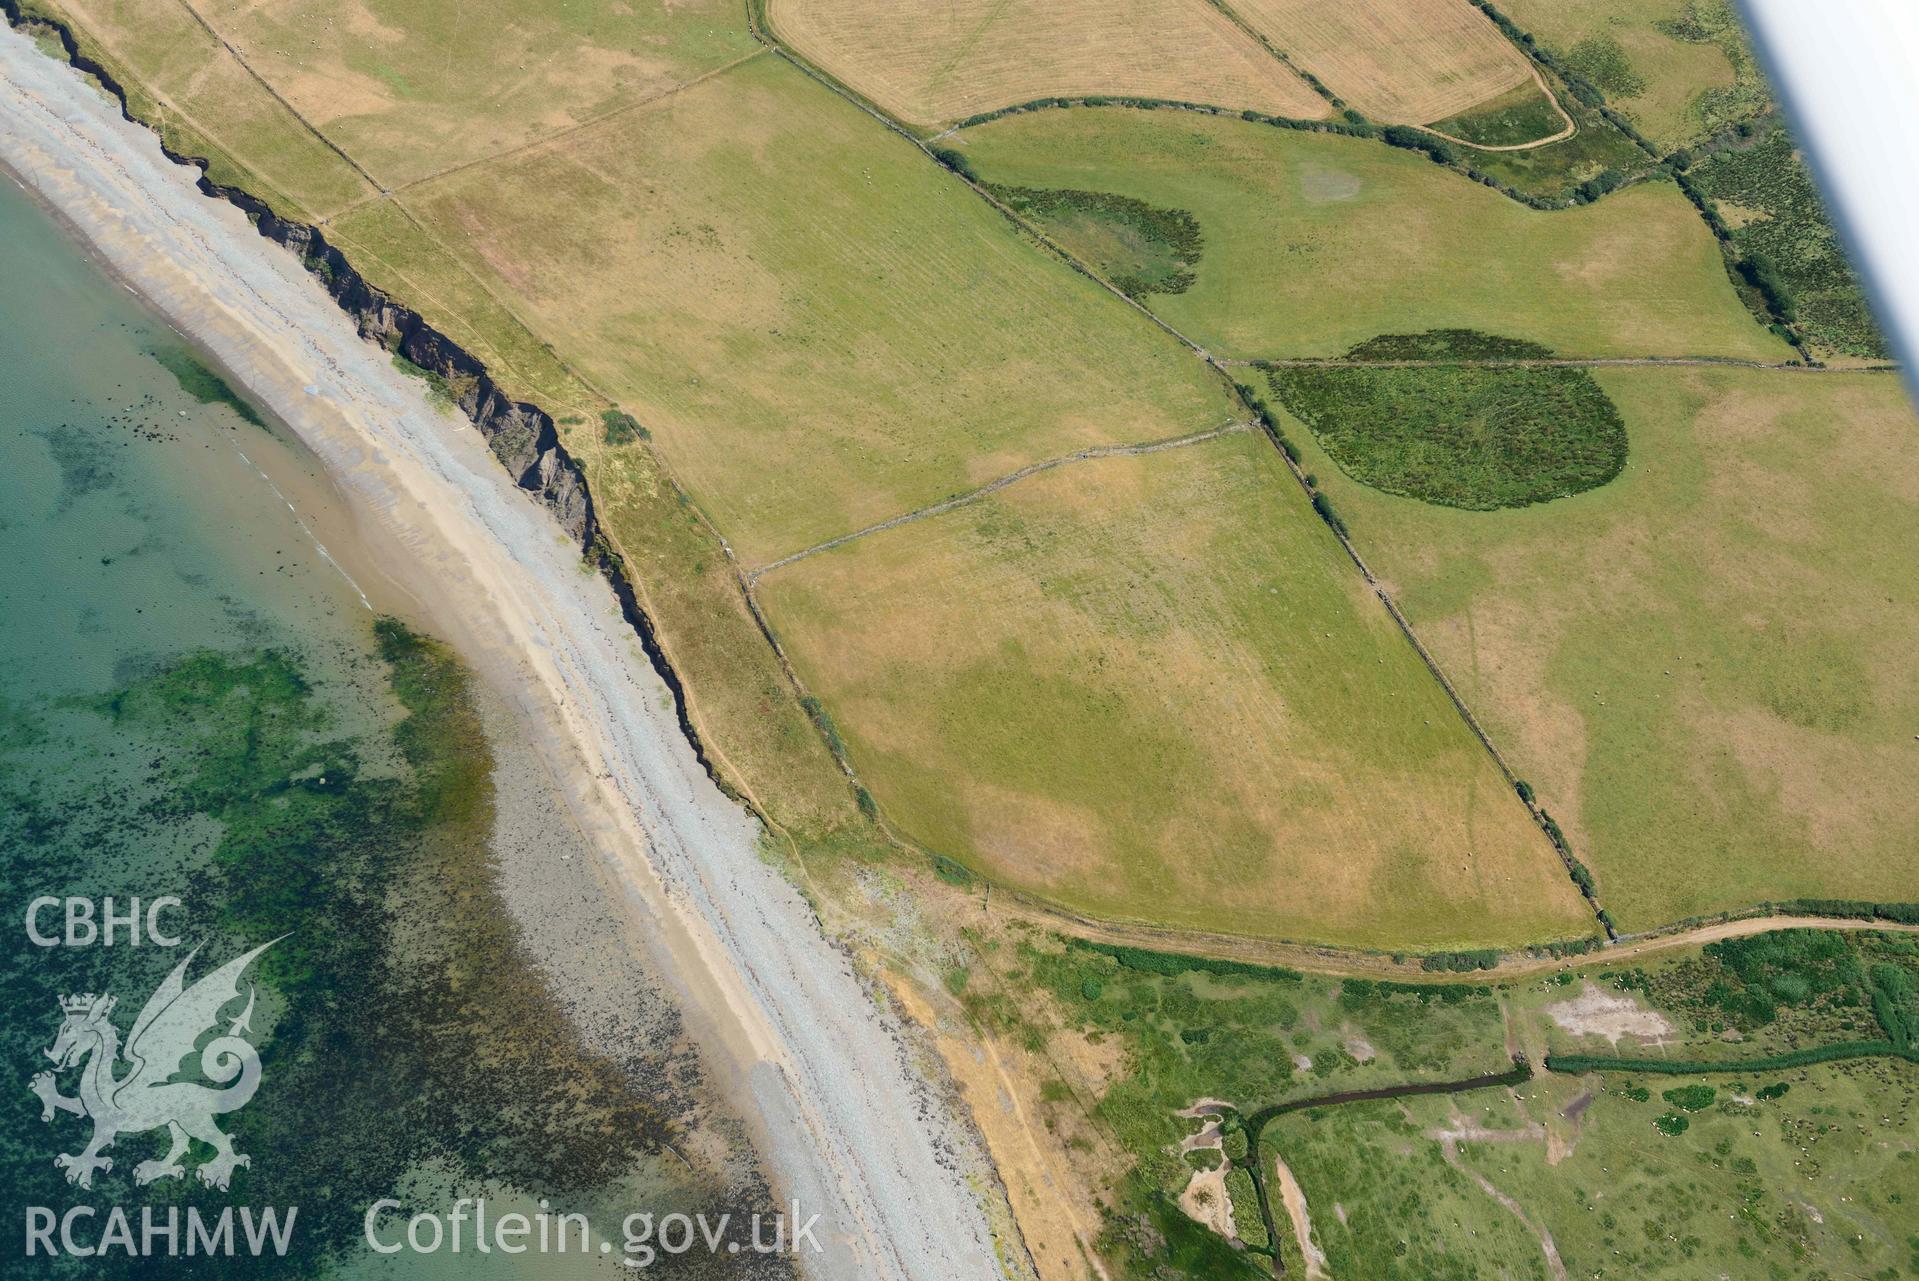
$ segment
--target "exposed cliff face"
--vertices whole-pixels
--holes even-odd
[[[538,497],[612,586],[627,622],[634,628],[651,663],[673,695],[678,723],[706,774],[734,801],[751,803],[716,767],[689,716],[684,683],[669,661],[652,620],[644,611],[621,558],[601,536],[583,471],[564,449],[551,416],[537,406],[509,398],[492,380],[484,364],[364,278],[317,228],[282,217],[252,193],[212,181],[207,159],[174,152],[155,128],[163,154],[175,163],[196,168],[202,194],[230,202],[248,214],[262,235],[294,251],[339,306],[354,318],[361,334],[423,369],[445,378],[458,403],[519,487]],[[69,64],[94,78],[117,102],[124,119],[152,128],[132,112],[125,89],[107,69],[85,54],[65,24],[22,11],[20,0],[0,0],[0,10],[13,26],[50,32],[59,40]]]
[[[247,210],[263,235],[293,250],[341,307],[356,319],[361,335],[397,353],[418,367],[446,378],[463,412],[474,422],[518,486],[537,495],[585,551],[592,549],[596,531],[591,499],[581,470],[562,447],[551,417],[536,406],[513,400],[500,391],[482,364],[416,314],[367,282],[316,228],[281,218],[251,194],[211,182],[202,166],[201,189]]]
[[[355,318],[362,335],[401,355],[419,367],[449,379],[461,408],[487,438],[490,447],[520,487],[538,495],[584,552],[594,549],[596,531],[591,499],[581,470],[564,450],[550,416],[536,406],[512,400],[499,390],[481,363],[427,323],[414,311],[396,302],[365,280],[316,228],[280,217],[263,201],[247,192],[211,181],[206,159],[178,154],[161,141],[162,149],[171,161],[199,169],[198,187],[207,195],[226,200],[248,213],[262,234],[294,251],[343,309]],[[15,26],[31,26],[54,33],[72,65],[95,78],[118,100],[123,117],[134,123],[145,124],[131,112],[125,90],[108,71],[82,52],[64,25],[22,12],[18,0],[0,0],[0,9]]]

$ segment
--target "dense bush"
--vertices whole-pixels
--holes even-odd
[[[1199,222],[1186,210],[1161,208],[1125,195],[1080,190],[988,185],[987,190],[1023,217],[1030,218],[1081,256],[1129,297],[1181,293],[1190,288],[1204,247]]]
[[[1429,955],[1422,959],[1421,968],[1428,971],[1464,972],[1493,969],[1500,963],[1501,953],[1494,949],[1479,949],[1477,950],[1442,952]]]
[[[1343,538],[1349,536],[1349,530],[1325,494],[1315,489],[1312,495],[1312,505],[1315,511],[1334,532]]]
[[[608,409],[602,413],[603,437],[607,445],[620,445],[650,438],[650,434],[632,415],[616,409]]]
[[[1664,1091],[1662,1097],[1670,1104],[1685,1111],[1699,1111],[1712,1104],[1716,1097],[1716,1091],[1713,1087],[1701,1084],[1691,1084]]]
[[[1839,1043],[1755,1058],[1719,1061],[1547,1054],[1544,1065],[1551,1072],[1573,1075],[1610,1071],[1676,1075],[1743,1073],[1785,1070],[1845,1059],[1876,1057],[1896,1057],[1919,1063],[1919,1051],[1898,1048],[1885,1041],[1860,1041]]]
[[[929,146],[930,153],[940,164],[970,181],[978,181],[977,175],[972,166],[969,158],[962,152],[954,148],[938,145]]]
[[[1345,354],[1345,359],[1355,361],[1531,360],[1550,359],[1553,354],[1552,349],[1533,341],[1489,334],[1467,328],[1443,328],[1418,333],[1378,335],[1354,345]]]
[[[1275,367],[1266,372],[1270,387],[1286,408],[1310,427],[1330,455],[1355,479],[1388,493],[1471,510],[1491,510],[1553,500],[1606,484],[1624,468],[1628,445],[1624,424],[1610,398],[1585,369],[1541,366],[1318,366]],[[1389,351],[1381,339],[1361,347]]]
[[[1297,970],[1218,958],[1159,952],[1125,945],[1100,943],[1076,938],[1069,941],[1071,949],[1102,954],[1113,958],[1122,968],[1168,977],[1190,972],[1202,972],[1220,976],[1245,976],[1285,982],[1300,982],[1303,976]]]
[[[1453,164],[1457,162],[1458,154],[1454,146],[1447,141],[1413,126],[1401,125],[1391,125],[1381,131],[1380,138],[1391,146],[1423,153],[1436,162],[1443,164]]]
[[[1788,131],[1778,120],[1769,120],[1751,128],[1755,142],[1721,148],[1687,169],[1687,180],[1706,200],[1727,203],[1747,212],[1747,221],[1724,232],[1738,253],[1737,271],[1776,314],[1822,344],[1853,355],[1882,359],[1888,351],[1814,182]]]

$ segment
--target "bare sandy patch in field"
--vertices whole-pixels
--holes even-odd
[[[1607,991],[1587,980],[1579,996],[1546,1006],[1546,1013],[1563,1029],[1577,1036],[1594,1036],[1604,1038],[1616,1048],[1622,1040],[1660,1044],[1673,1033],[1673,1028],[1662,1015],[1643,1006],[1631,995]]]
[[[1313,1281],[1324,1281],[1328,1276],[1328,1258],[1313,1238],[1309,1206],[1303,1189],[1282,1157],[1274,1156],[1276,1181],[1295,1241],[1305,1261],[1306,1276]],[[1340,1215],[1343,1224],[1343,1211]]]
[[[1232,1241],[1238,1240],[1233,1214],[1233,1203],[1225,1181],[1229,1166],[1223,1162],[1213,1170],[1197,1170],[1193,1172],[1186,1187],[1179,1196],[1178,1204],[1184,1213],[1220,1236]]]
[[[1051,1049],[1054,1054],[1065,1059],[1095,1099],[1103,1097],[1107,1089],[1128,1070],[1128,1058],[1123,1042],[1110,1034],[1097,1042],[1079,1029],[1063,1028],[1053,1038]]]

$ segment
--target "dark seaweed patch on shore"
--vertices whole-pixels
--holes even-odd
[[[265,421],[256,409],[233,389],[229,383],[185,347],[165,346],[151,349],[148,354],[174,377],[183,391],[201,404],[222,404],[231,409],[246,422],[264,429]]]
[[[78,850],[96,831],[138,835],[169,826],[202,834],[198,855],[145,877],[186,899],[180,932],[216,960],[284,934],[254,967],[261,1003],[253,1018],[266,1076],[258,1098],[224,1120],[239,1150],[254,1157],[225,1194],[189,1180],[135,1189],[130,1174],[159,1136],[126,1135],[88,1196],[98,1203],[299,1206],[298,1230],[288,1259],[223,1259],[221,1277],[313,1275],[358,1250],[366,1206],[407,1187],[420,1199],[486,1182],[589,1211],[638,1170],[671,1173],[671,1197],[689,1209],[740,1210],[768,1199],[754,1179],[689,1173],[675,1149],[682,1117],[694,1115],[700,1082],[676,1026],[617,1062],[584,1044],[528,956],[494,884],[486,850],[493,820],[492,762],[467,674],[444,648],[388,619],[375,627],[380,674],[400,713],[390,724],[350,733],[299,657],[282,649],[187,654],[109,693],[49,711],[105,718],[146,776],[141,788],[104,787],[23,806],[26,754],[0,753],[10,883],[57,895],[74,881]],[[113,991],[133,1009],[179,956],[159,949],[33,949],[22,942],[0,954],[8,1015],[0,1040],[6,1062],[33,1064],[58,1025],[57,997],[71,991]],[[75,1196],[49,1158],[85,1141],[78,1121],[43,1126],[36,1107],[18,1106],[0,1124],[0,1175],[25,1204],[64,1205]],[[65,1261],[87,1276],[139,1276],[150,1265],[118,1258]]]

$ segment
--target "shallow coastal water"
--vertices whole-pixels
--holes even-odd
[[[181,1276],[188,1263],[140,1239],[141,1212],[295,1211],[287,1248],[222,1261],[220,1275],[568,1277],[623,1274],[628,1213],[751,1213],[770,1199],[739,1125],[716,1105],[677,1015],[604,898],[585,845],[508,708],[441,645],[380,611],[407,605],[349,551],[355,531],[317,463],[238,398],[183,340],[80,252],[12,182],[0,183],[0,863],[7,892],[0,934],[0,1052],[17,1097],[0,1112],[0,1181],[11,1226],[2,1275]],[[83,1188],[53,1163],[87,1143],[89,1120],[60,1111],[48,1122],[27,1087],[63,1024],[63,996],[113,993],[120,1034],[188,949],[202,948],[187,980],[274,939],[209,1032],[244,1021],[263,1063],[257,1095],[220,1122],[249,1161],[220,1189],[193,1177],[217,1152],[196,1139],[179,1175],[140,1182],[135,1167],[166,1152],[165,1130],[122,1134]],[[584,1213],[593,1227],[582,1250],[479,1254],[469,1207],[463,1247],[378,1253],[365,1243],[367,1208],[392,1199],[375,1230],[383,1245],[403,1241],[411,1212],[448,1216],[461,1198],[486,1198],[488,1215]],[[78,1245],[97,1246],[114,1206],[132,1217],[136,1249],[21,1258],[22,1222],[79,1208]],[[651,1272],[782,1275],[780,1260],[659,1256]],[[104,945],[105,898],[118,916],[167,896],[180,900]],[[82,1095],[78,1062],[57,1073],[62,1096]],[[65,928],[66,900],[87,905],[72,933]],[[180,1079],[212,1084],[191,1055]]]
[[[669,686],[653,668],[606,581],[583,564],[579,547],[505,472],[474,429],[360,334],[312,275],[229,202],[209,199],[108,96],[21,35],[0,30],[0,159],[71,222],[86,242],[223,366],[322,460],[382,548],[389,581],[448,637],[520,724],[514,750],[494,751],[495,870],[486,885],[516,925],[516,969],[533,968],[566,1011],[570,1043],[616,1065],[649,1096],[690,1103],[666,1153],[635,1165],[647,1187],[606,1186],[605,1203],[623,1210],[661,1208],[652,1188],[690,1181],[722,1190],[720,1204],[764,1205],[761,1185],[738,1159],[745,1133],[815,1236],[788,1239],[813,1276],[938,1281],[1019,1271],[995,1219],[1003,1210],[986,1152],[919,1042],[821,922],[753,816],[715,783],[682,732]],[[471,1083],[474,1125],[425,1128],[395,1117],[385,1132],[486,1140],[509,1121],[520,1125],[523,1152],[542,1148],[524,1107],[489,1115],[486,1090],[508,1101],[526,1097],[517,1080],[502,1091],[495,1047],[468,1034],[500,1025],[484,1012],[440,1022],[451,1034],[411,1038],[451,1055],[444,1078]],[[632,1126],[593,1124],[605,1096],[577,1072],[532,1070],[523,1080],[559,1079],[565,1087],[538,1097],[594,1103],[553,1117],[576,1124],[575,1135],[629,1141]],[[465,686],[424,701],[429,735],[398,725],[391,745],[473,743]],[[538,810],[508,822],[521,795],[545,791],[589,842],[592,868],[554,848]],[[469,990],[445,970],[420,999],[338,1002],[383,1020],[418,1010],[447,1015],[445,995]],[[435,694],[430,649],[387,664],[394,689]],[[544,1167],[581,1182],[607,1166],[550,1143]],[[515,1064],[555,1040],[516,1018]],[[724,1239],[703,1249],[735,1275],[753,1262]],[[710,1073],[684,1079],[686,1031],[696,1034]],[[412,804],[448,791],[424,786],[445,776],[414,765]],[[677,1269],[702,1257],[683,1221],[677,1228]],[[373,1073],[349,1079],[359,1119]],[[435,894],[465,883],[418,867]],[[677,1003],[663,1026],[654,1016],[665,991]],[[321,1111],[311,1128],[331,1140],[334,1117]],[[319,890],[355,885],[352,876],[318,880]],[[255,799],[272,799],[287,770]],[[297,800],[315,796],[302,775]],[[358,936],[328,928],[319,939]]]

